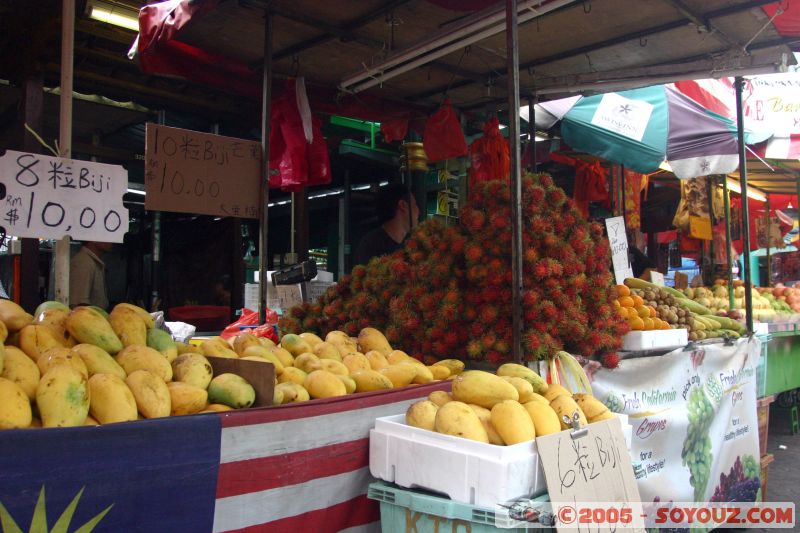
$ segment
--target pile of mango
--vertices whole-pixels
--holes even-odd
[[[496,374],[477,370],[462,372],[453,381],[451,393],[440,391],[432,392],[427,399],[416,402],[408,408],[405,419],[407,425],[485,443],[497,445],[513,445],[570,428],[564,418],[571,419],[577,412],[581,425],[608,419],[614,416],[606,406],[590,394],[585,393],[573,394],[561,385],[547,383],[532,370],[519,364],[508,363],[499,367]]]
[[[127,303],[117,304],[109,315],[99,309],[87,306],[70,309],[58,302],[45,302],[31,315],[10,300],[0,300],[0,343],[0,392],[0,429],[36,427],[63,427],[104,424],[175,415],[220,411],[251,406],[255,398],[254,388],[237,374],[222,374],[213,377],[212,366],[202,354],[188,352],[189,346],[176,344],[167,332],[155,328],[154,319],[143,309]]]
[[[209,339],[199,346],[205,355],[223,357],[238,357],[250,360],[270,361],[275,367],[277,383],[275,389],[274,403],[278,405],[363,392],[391,389],[452,378],[464,369],[463,362],[453,359],[443,360],[429,366],[403,352],[392,348],[383,333],[374,328],[363,328],[356,339],[340,331],[331,331],[323,339],[313,333],[287,334],[282,337],[279,345],[275,345],[272,341],[247,334],[242,334],[233,339],[233,346],[226,346],[226,341],[219,339]]]

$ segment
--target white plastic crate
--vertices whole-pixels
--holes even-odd
[[[685,346],[688,342],[688,329],[679,329],[660,330],[642,331],[632,331],[623,336],[623,343],[622,350],[627,351],[641,351],[659,349],[673,349]]]
[[[370,470],[373,476],[406,488],[418,488],[444,494],[456,501],[476,506],[489,507],[521,497],[537,496],[546,492],[546,484],[535,441],[531,441],[509,446],[496,446],[416,428],[405,424],[405,414],[376,419],[375,427],[370,433]],[[619,417],[630,449],[631,430],[625,415]]]

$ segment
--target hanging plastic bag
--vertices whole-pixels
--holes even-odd
[[[252,327],[255,328],[249,332],[255,334],[255,329],[263,328],[259,324],[259,313],[246,308],[242,308],[240,318],[236,321],[228,326],[220,333],[220,337],[227,340],[239,334],[243,328],[248,328]],[[265,325],[271,330],[273,325],[277,323],[278,317],[275,311],[268,309],[265,318]],[[264,337],[268,336],[264,330],[260,336]]]
[[[468,151],[465,138],[458,118],[449,100],[446,98],[441,108],[427,120],[423,137],[423,143],[425,151],[430,162],[440,161],[466,155]]]
[[[400,141],[404,140],[407,134],[409,126],[409,121],[406,119],[399,119],[395,120],[381,122],[380,130],[386,143],[390,143],[394,141]]]
[[[484,124],[484,135],[472,143],[469,150],[471,161],[471,166],[469,170],[470,188],[472,189],[481,182],[499,179],[508,180],[510,171],[510,156],[508,143],[500,132],[498,119],[494,117]]]

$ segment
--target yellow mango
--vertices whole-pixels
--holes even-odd
[[[309,332],[299,333],[299,337],[305,341],[311,346],[312,350],[315,346],[324,341],[320,337],[313,333]]]
[[[4,322],[0,321],[0,343],[5,343],[8,337],[9,333],[7,328]]]
[[[519,394],[514,386],[497,376],[487,372],[475,370],[460,373],[452,382],[452,395],[455,400],[466,403],[476,404],[489,409],[504,400],[519,400]]]
[[[19,331],[19,348],[30,357],[33,361],[37,362],[42,353],[52,348],[59,347],[64,347],[64,343],[61,340],[57,339],[51,329],[45,326],[39,325],[27,325]]]
[[[23,390],[30,400],[35,400],[36,389],[40,380],[41,373],[38,367],[26,354],[16,347],[9,346],[5,348],[5,360],[0,377],[4,378],[15,383]]]
[[[180,356],[172,363],[173,375],[173,379],[203,389],[207,388],[213,376],[213,370],[211,364],[203,355],[194,353],[187,353]]]
[[[216,338],[212,338],[202,342],[200,346],[203,355],[224,358],[238,358],[238,354],[232,349],[228,343],[223,340]]]
[[[224,412],[233,410],[231,407],[223,404],[209,404],[203,412]]]
[[[21,307],[13,301],[8,299],[0,299],[0,319],[6,327],[8,332],[15,332],[20,330],[33,322],[33,316],[29,314]]]
[[[169,416],[171,412],[171,396],[168,387],[161,376],[148,370],[140,369],[132,372],[128,375],[125,381],[133,395],[139,412],[144,418],[156,418]]]
[[[66,329],[66,320],[69,314],[69,309],[62,307],[51,307],[43,311],[34,317],[33,325],[40,325],[48,328],[56,339],[66,346],[68,342],[69,335]]]
[[[169,392],[171,405],[170,415],[174,416],[198,413],[206,408],[208,398],[208,394],[205,389],[182,382],[170,382],[166,384]]]
[[[533,393],[529,398],[527,402],[523,403],[528,403],[534,401],[540,403],[542,403],[549,406],[549,401],[543,396],[539,394],[535,393]]]
[[[172,338],[171,334],[163,330],[156,328],[146,329],[146,345],[162,353],[170,364],[177,358],[178,354],[176,342]]]
[[[69,365],[57,364],[50,367],[48,371],[42,376],[36,391],[36,403],[44,427],[71,427],[83,425],[88,414],[90,402],[88,385],[86,377]]]
[[[32,413],[30,400],[27,394],[19,385],[10,380],[0,377],[0,430],[6,429],[25,428],[30,427],[32,420]]]
[[[281,362],[284,368],[289,367],[294,365],[294,357],[287,351],[279,346],[274,346],[266,348],[276,355]]]
[[[450,375],[454,376],[459,374],[464,371],[465,366],[463,362],[457,359],[446,359],[435,362],[433,366],[442,366],[446,367],[450,371]]]
[[[128,386],[119,376],[110,374],[94,374],[88,381],[90,404],[90,416],[101,424],[113,423],[136,420],[138,415],[136,402],[134,396]]]
[[[471,409],[475,412],[486,430],[489,441],[490,444],[499,445],[505,445],[505,443],[500,435],[499,435],[491,422],[491,411],[483,407],[473,404],[468,404]]]
[[[390,365],[398,364],[406,362],[423,366],[425,365],[422,362],[410,356],[406,353],[401,350],[394,350],[386,355],[387,360]]]
[[[416,375],[412,382],[412,383],[417,384],[424,384],[432,382],[434,379],[433,375],[431,371],[428,367],[421,363],[416,365],[412,363],[408,362],[404,362],[400,365],[408,365],[413,367],[416,371]]]
[[[548,388],[547,382],[533,370],[525,366],[514,363],[507,363],[500,366],[497,370],[497,375],[500,376],[516,377],[524,379],[530,383],[534,393],[543,394]]]
[[[583,412],[588,420],[592,420],[601,416],[610,411],[607,406],[595,398],[593,395],[584,393],[578,393],[573,395],[573,399]]]
[[[63,364],[70,366],[82,374],[81,375],[88,379],[89,375],[86,365],[78,354],[65,347],[56,347],[44,351],[36,362],[42,376],[54,365]]]
[[[123,348],[115,357],[116,362],[129,374],[137,370],[148,370],[161,377],[163,381],[167,382],[171,380],[173,376],[172,367],[165,357],[159,352],[146,346],[133,345]]]
[[[66,328],[70,335],[79,343],[86,343],[96,345],[112,355],[120,351],[123,347],[122,343],[114,331],[106,317],[95,309],[85,306],[81,306],[72,310],[68,316],[66,322]]]
[[[265,348],[261,343],[256,336],[248,332],[241,332],[233,338],[232,345],[234,351],[241,357],[243,353],[248,347],[255,346]]]
[[[265,347],[260,345],[254,345],[246,348],[239,357],[248,359],[254,357],[267,361],[274,365],[276,377],[283,373],[285,367],[276,354]]]
[[[383,333],[375,328],[368,327],[362,329],[359,334],[357,342],[360,352],[365,353],[374,350],[379,352],[385,356],[393,350]]]
[[[321,360],[317,356],[309,352],[298,354],[295,358],[294,363],[294,367],[302,370],[308,373],[312,370],[310,367],[312,363],[317,363]]]
[[[338,361],[330,359],[321,359],[317,362],[312,362],[309,366],[309,370],[325,370],[337,375],[349,375],[349,369],[342,363]]]
[[[343,364],[347,367],[350,373],[362,370],[372,370],[372,368],[368,358],[363,354],[356,352],[345,354],[342,360]]]
[[[436,416],[439,406],[428,400],[420,400],[410,405],[405,414],[405,424],[430,431],[435,431],[435,422]]]
[[[110,314],[108,320],[114,332],[125,347],[133,345],[147,345],[147,328],[145,323],[137,313],[127,308],[116,308]]]
[[[484,426],[480,419],[470,406],[465,403],[458,401],[451,401],[438,408],[435,419],[435,431],[441,433],[486,443],[489,443],[488,435]]]
[[[371,350],[364,354],[370,364],[372,370],[379,370],[390,365],[384,354],[376,350]]]
[[[148,311],[140,307],[133,304],[123,302],[123,303],[116,304],[112,312],[116,311],[120,311],[124,309],[132,311],[138,315],[140,319],[144,322],[147,329],[151,329],[155,327],[155,321]]]
[[[353,394],[356,390],[357,385],[354,379],[348,375],[339,374],[335,374],[338,379],[344,383],[347,394]]]
[[[451,394],[445,391],[433,391],[428,395],[428,399],[434,403],[438,406],[444,405],[446,403],[453,400]]]
[[[571,424],[568,424],[564,419],[565,415],[570,421],[576,411],[578,413],[580,425],[582,427],[588,424],[586,417],[572,397],[567,395],[557,395],[550,403],[550,407],[557,413],[562,430],[571,428]]]
[[[312,350],[314,354],[321,359],[331,359],[339,361],[342,361],[342,356],[334,345],[329,343],[325,341],[322,341],[313,346]]]
[[[450,370],[443,366],[430,365],[426,367],[431,373],[434,380],[443,380],[447,379],[450,375]]]
[[[180,342],[176,342],[177,355],[179,356],[188,353],[197,353],[202,354],[202,350],[199,345]]]
[[[329,332],[326,336],[325,341],[335,346],[342,356],[343,357],[349,353],[358,352],[357,342],[353,341],[347,334],[341,331],[336,330]]]
[[[559,384],[550,384],[547,390],[540,394],[546,398],[551,403],[555,397],[563,395],[572,397],[572,393],[568,390]]]
[[[275,342],[271,339],[266,337],[257,337],[257,338],[262,346],[269,348],[274,347],[276,346]]]
[[[356,383],[356,392],[366,392],[389,389],[393,388],[393,384],[389,378],[381,373],[370,369],[365,370],[359,370],[351,373],[351,376]]]
[[[284,382],[278,384],[275,388],[280,390],[283,396],[282,404],[302,402],[310,400],[310,396],[308,392],[302,385],[292,382]]]
[[[299,336],[295,334],[286,334],[281,339],[281,347],[288,351],[295,357],[296,357],[304,353],[313,353],[311,345]]]
[[[208,400],[212,403],[221,403],[227,405],[236,409],[249,407],[255,402],[255,391],[251,384],[241,377],[235,374],[229,373],[225,373],[214,377],[210,383],[208,389]]]
[[[562,431],[561,423],[558,414],[547,404],[534,400],[523,404],[534,425],[535,431],[537,436],[542,436]]]
[[[279,383],[291,382],[301,386],[304,383],[308,373],[298,368],[289,366],[291,367],[285,367],[283,373],[277,377]]]
[[[337,378],[335,374],[325,370],[315,370],[309,373],[304,383],[304,386],[308,392],[311,398],[325,398],[339,396],[343,396],[347,394],[345,384]]]
[[[390,365],[377,370],[382,374],[386,376],[392,382],[393,388],[401,388],[410,385],[417,375],[417,370],[415,365],[405,364],[399,364],[397,365]]]
[[[84,421],[84,426],[99,426],[100,424],[99,422],[90,416],[87,416],[85,422]]]
[[[525,403],[532,400],[534,392],[532,386],[529,381],[518,377],[506,376],[501,377],[512,385],[517,389],[519,396],[519,403]]]
[[[588,419],[589,423],[599,422],[604,420],[608,420],[613,418],[615,417],[615,413],[614,413],[609,410],[606,411],[592,418]]]
[[[87,369],[89,377],[95,374],[109,374],[116,375],[124,380],[127,375],[125,371],[112,356],[100,348],[91,344],[81,343],[71,348],[71,351],[77,354],[83,361]]]
[[[536,437],[536,434],[533,421],[524,407],[518,402],[514,400],[505,400],[494,405],[491,410],[491,422],[496,431],[507,445],[512,445],[532,440]]]

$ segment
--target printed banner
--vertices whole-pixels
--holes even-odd
[[[740,340],[730,347],[720,343],[699,346],[692,351],[676,350],[662,356],[623,360],[614,371],[600,369],[593,376],[593,392],[614,411],[629,414],[633,432],[631,453],[642,502],[708,502],[753,501],[760,496],[760,458],[756,407],[757,397],[756,372],[761,343],[754,338]]]

